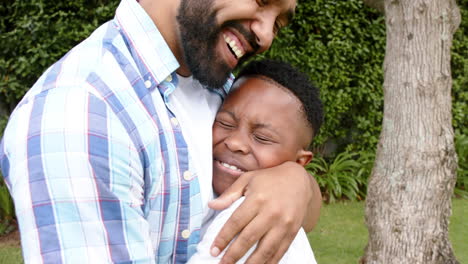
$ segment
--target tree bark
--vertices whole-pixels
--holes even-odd
[[[461,20],[459,10],[454,0],[384,0],[387,40],[384,67],[384,113],[382,131],[380,136],[374,168],[369,181],[366,203],[366,222],[369,233],[369,239],[363,262],[368,263],[422,263],[426,264],[445,263],[457,263],[448,235],[448,225],[451,212],[451,199],[456,178],[457,159],[454,144],[454,133],[452,128],[450,51],[453,35]]]

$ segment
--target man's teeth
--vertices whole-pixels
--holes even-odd
[[[244,54],[240,48],[239,48],[234,40],[230,39],[230,37],[223,34],[223,36],[226,42],[230,47],[235,54],[238,59],[240,59]]]
[[[220,164],[225,167],[230,169],[233,170],[241,172],[243,172],[242,170],[233,165],[228,164],[220,161]]]

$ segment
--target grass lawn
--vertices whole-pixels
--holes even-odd
[[[362,254],[367,241],[367,230],[364,224],[364,202],[343,202],[324,206],[321,212],[321,217],[318,225],[313,232],[309,233],[309,238],[317,260],[318,264],[344,264],[357,263]],[[458,260],[462,263],[468,263],[468,221],[465,220],[468,215],[468,200],[453,199],[453,214],[451,218],[449,234],[453,246]],[[18,263],[22,263],[21,250],[16,242],[11,239],[2,238],[0,241],[0,263],[6,263],[11,264]]]
[[[325,205],[322,209],[319,224],[308,236],[314,252],[316,259],[319,264],[343,264],[358,263],[359,258],[363,255],[363,250],[367,242],[367,230],[364,223],[364,202],[344,202],[330,205]],[[468,217],[468,200],[458,199],[453,199],[453,212],[450,220],[449,235],[457,258],[460,263],[468,263],[468,222],[465,217]]]

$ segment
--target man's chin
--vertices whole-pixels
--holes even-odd
[[[228,68],[230,67],[224,66],[224,70],[221,71],[220,68],[201,71],[198,68],[196,71],[192,71],[193,77],[198,80],[201,84],[211,88],[222,88],[228,79],[233,69]]]

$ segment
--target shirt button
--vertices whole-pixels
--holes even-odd
[[[172,79],[172,75],[169,75],[165,80],[165,81],[170,82],[171,82],[173,78]]]
[[[146,88],[150,88],[152,84],[150,80],[146,80],[148,81],[144,81],[146,82],[144,83],[146,87]]]
[[[174,116],[173,118],[172,116],[171,121],[174,126],[177,126],[178,125],[178,121]]]
[[[190,171],[185,171],[183,174],[183,176],[186,181],[190,181],[192,177],[191,177],[192,175]]]
[[[181,234],[184,239],[188,239],[190,236],[190,231],[188,230],[183,230]]]

